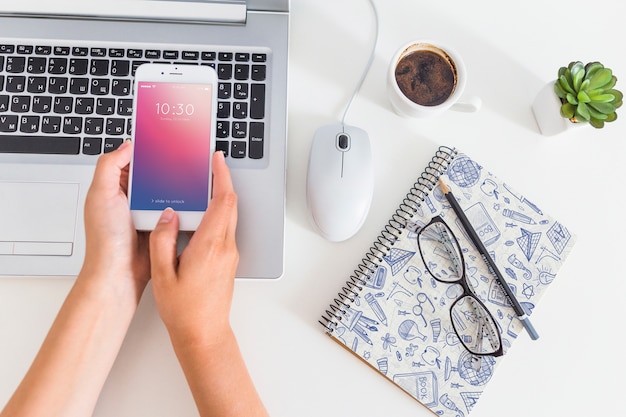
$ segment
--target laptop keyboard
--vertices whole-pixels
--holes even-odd
[[[114,150],[131,134],[131,119],[133,104],[133,76],[138,65],[150,62],[212,66],[218,74],[218,103],[216,129],[216,148],[223,151],[232,159],[262,160],[267,157],[266,131],[267,87],[271,53],[263,48],[214,48],[195,45],[168,45],[164,48],[159,45],[85,42],[55,42],[45,41],[28,43],[0,39],[0,153],[78,155],[94,156]]]

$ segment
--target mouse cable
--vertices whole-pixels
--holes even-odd
[[[379,18],[377,9],[374,0],[368,0],[371,6],[374,14],[375,20],[375,35],[374,40],[368,61],[361,77],[347,105],[345,109],[340,123],[344,126],[346,117],[353,102],[360,91],[363,84],[375,57],[375,52],[378,41],[379,35]]]

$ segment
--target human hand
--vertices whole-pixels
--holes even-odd
[[[136,231],[131,218],[127,195],[129,167],[133,146],[127,140],[115,151],[102,155],[98,160],[92,183],[86,197],[85,209],[86,253],[81,275],[104,275],[119,282],[125,278],[139,285],[139,290],[143,290],[150,277],[147,234]]]
[[[154,295],[160,315],[168,330],[174,345],[204,345],[218,342],[220,337],[231,336],[229,318],[234,285],[234,279],[239,257],[235,239],[237,219],[237,196],[233,189],[229,170],[221,152],[216,152],[213,156],[213,196],[208,208],[198,228],[178,259],[176,255],[176,242],[178,233],[179,221],[177,213],[171,209],[165,210],[150,237],[150,257]]]

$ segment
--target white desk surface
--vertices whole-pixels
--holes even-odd
[[[533,342],[523,333],[507,354],[472,413],[473,417],[507,416],[626,415],[624,396],[623,323],[626,286],[622,237],[626,235],[624,219],[624,156],[626,152],[626,107],[619,109],[621,119],[599,131],[587,126],[554,138],[539,135],[530,106],[538,90],[555,76],[557,69],[573,60],[601,60],[620,77],[617,87],[626,92],[626,56],[623,51],[625,3],[619,0],[597,3],[580,0],[505,2],[493,0],[446,2],[406,0],[376,0],[380,11],[381,34],[373,66],[346,122],[368,130],[373,145],[376,169],[375,196],[367,222],[357,236],[343,243],[329,243],[316,234],[308,222],[305,198],[306,166],[311,139],[318,126],[338,121],[365,63],[373,36],[373,16],[366,0],[321,1],[292,0],[286,260],[285,277],[273,282],[237,281],[231,318],[251,373],[270,414],[277,417],[306,416],[428,416],[432,414],[326,336],[317,321],[439,144],[458,146],[568,226],[579,238],[572,254],[532,316],[541,338]],[[194,416],[197,412],[148,288],[97,406],[95,416]],[[454,46],[463,56],[470,75],[466,92],[482,96],[483,108],[476,114],[448,113],[431,120],[401,120],[390,110],[384,86],[388,61],[399,46],[412,39],[432,39]],[[4,404],[27,369],[73,281],[69,279],[1,279],[0,284],[0,404]]]

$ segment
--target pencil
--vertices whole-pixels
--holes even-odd
[[[463,210],[447,185],[439,177],[439,183],[442,191],[456,214],[471,240],[478,250],[485,263],[489,266],[491,271],[505,293],[518,318],[522,323],[532,340],[537,340],[539,336],[529,319],[523,308],[515,296],[497,267],[477,233],[465,215]]]

